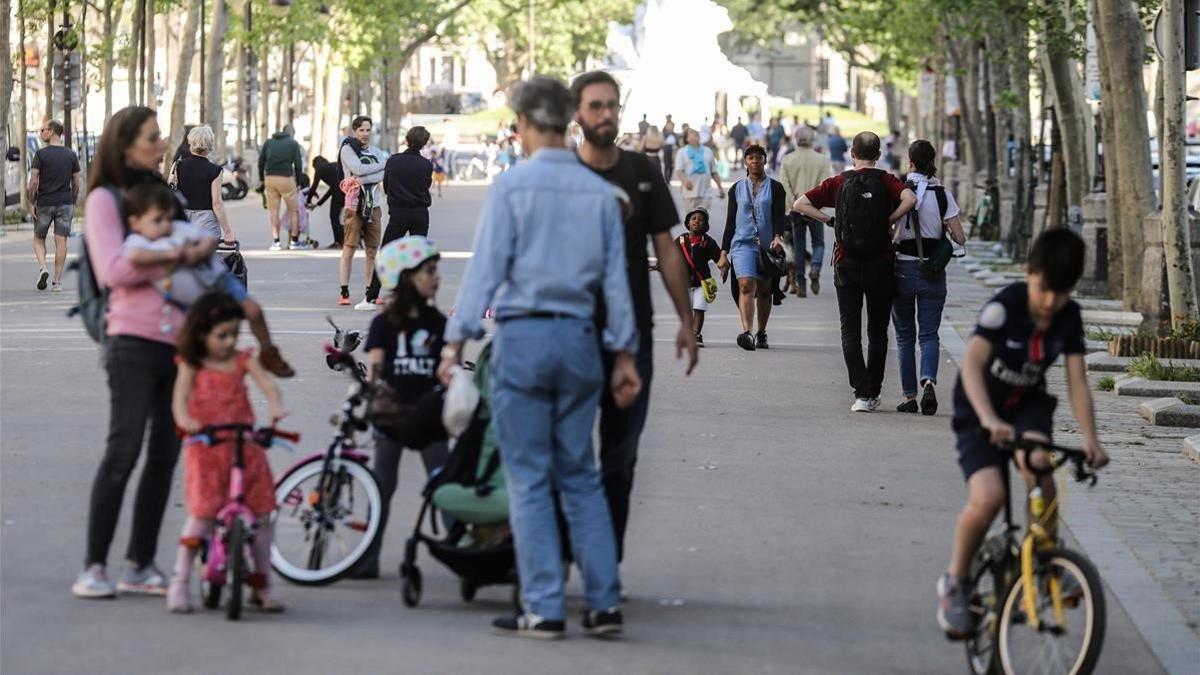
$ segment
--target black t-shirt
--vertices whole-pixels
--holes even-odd
[[[689,265],[689,287],[694,288],[699,287],[704,279],[711,278],[710,263],[715,262],[719,259],[721,251],[720,247],[712,237],[706,234],[702,236],[700,243],[692,243],[691,233],[685,233],[676,239],[676,243],[681,247],[681,251],[686,248],[687,256],[690,256],[692,265]],[[688,260],[685,256],[685,265]]]
[[[32,161],[32,168],[39,171],[36,206],[60,206],[74,204],[75,196],[72,190],[72,175],[80,172],[80,166],[75,152],[63,146],[49,145],[37,150]]]
[[[179,161],[176,171],[178,190],[185,200],[188,209],[197,210],[209,210],[213,209],[211,187],[213,182],[222,172],[222,168],[203,157],[197,156],[189,153]]]
[[[434,308],[425,306],[418,317],[406,319],[403,329],[398,329],[386,313],[376,316],[370,326],[365,347],[367,351],[378,348],[384,350],[383,371],[384,378],[397,394],[397,399],[402,403],[413,404],[424,394],[434,388],[437,383],[436,372],[444,342],[442,337],[446,323],[446,317]]]
[[[661,172],[642,154],[621,150],[618,162],[606,171],[588,167],[618,188],[625,229],[627,266],[631,294],[638,329],[644,338],[649,336],[653,326],[653,310],[651,301],[647,247],[647,239],[657,234],[667,232],[680,222],[675,204]]]
[[[1055,316],[1046,331],[1037,331],[1028,309],[1028,291],[1026,282],[1018,282],[1003,289],[981,310],[974,334],[988,340],[993,346],[992,356],[985,369],[985,382],[991,403],[1000,415],[1019,406],[1025,396],[1032,391],[1045,390],[1045,372],[1061,354],[1085,354],[1084,334],[1080,306],[1072,300]],[[961,374],[955,386],[954,418],[971,420],[978,419],[963,390]]]
[[[338,162],[329,162],[314,172],[313,185],[306,198],[306,203],[310,205],[321,183],[325,183],[328,187],[325,193],[320,199],[317,205],[321,205],[327,200],[332,198],[334,207],[344,203],[344,194],[339,186],[344,177],[342,163]]]

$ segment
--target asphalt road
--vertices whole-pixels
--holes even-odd
[[[770,321],[771,351],[743,352],[732,343],[739,326],[726,289],[710,313],[700,368],[688,379],[673,358],[671,341],[676,325],[660,283],[655,282],[658,327],[651,416],[643,439],[623,580],[629,592],[626,638],[612,643],[584,639],[577,629],[582,596],[576,578],[569,588],[569,640],[551,645],[491,636],[486,628],[493,616],[509,611],[508,588],[485,588],[471,605],[460,601],[454,575],[421,552],[426,594],[418,609],[401,605],[397,568],[416,507],[422,471],[415,455],[406,458],[384,550],[384,578],[307,589],[280,582],[277,594],[290,606],[284,615],[249,615],[239,624],[216,612],[169,616],[160,599],[77,600],[68,592],[82,559],[89,489],[104,444],[108,395],[96,348],[65,311],[72,303],[73,277],[62,296],[33,290],[35,267],[27,232],[0,238],[0,533],[0,669],[5,673],[464,673],[961,673],[966,669],[961,646],[946,642],[936,625],[934,584],[948,557],[954,518],[966,494],[955,459],[946,407],[934,419],[891,412],[898,398],[895,363],[889,363],[883,412],[852,415],[840,350],[831,275],[826,272],[821,296],[785,302]],[[300,374],[281,385],[291,415],[286,425],[304,433],[304,448],[321,448],[333,432],[325,420],[337,409],[348,383],[325,367],[320,348],[329,336],[326,313],[348,327],[365,328],[372,315],[336,307],[336,264],[332,252],[269,253],[265,215],[251,200],[230,207],[236,230],[249,249],[250,291],[263,303],[280,345]],[[484,188],[452,186],[432,209],[432,236],[448,251],[468,251]],[[1120,606],[1110,596],[1108,633],[1100,673],[1122,674],[1162,672]],[[169,571],[183,514],[180,470],[159,545],[159,565]],[[439,306],[450,308],[466,262],[450,256],[443,264]],[[131,488],[110,559],[110,575],[119,576],[129,524]],[[941,374],[944,400],[956,371],[947,360]],[[323,212],[312,219],[319,238],[329,240]],[[277,453],[271,463],[279,472],[295,458]]]

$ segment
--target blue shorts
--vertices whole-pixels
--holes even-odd
[[[981,469],[992,466],[1002,468],[1007,457],[990,444],[987,434],[980,426],[977,417],[956,415],[952,420],[952,426],[956,434],[956,446],[959,456],[958,460],[965,479]],[[999,412],[1001,419],[1013,425],[1018,439],[1028,432],[1037,432],[1052,440],[1054,410],[1057,405],[1057,398],[1041,390],[1028,393],[1014,409]]]
[[[765,281],[766,279],[758,274],[759,258],[758,246],[739,242],[733,242],[729,255],[736,279],[753,278]]]

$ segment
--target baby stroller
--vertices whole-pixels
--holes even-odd
[[[500,455],[491,426],[490,410],[487,399],[491,345],[487,345],[474,365],[475,383],[480,392],[480,402],[468,427],[458,439],[445,466],[431,476],[422,493],[423,500],[413,532],[406,542],[404,560],[400,568],[403,601],[409,608],[418,605],[422,592],[422,576],[416,561],[419,544],[424,543],[433,556],[460,577],[460,597],[468,602],[474,599],[477,589],[486,585],[514,584],[513,603],[519,608],[519,595],[513,539],[508,526],[508,499],[503,472],[500,468]],[[439,531],[438,510],[448,517],[443,538]],[[428,519],[431,533],[424,531]]]

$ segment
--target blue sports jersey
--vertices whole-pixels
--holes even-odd
[[[1061,354],[1085,354],[1085,344],[1080,306],[1071,299],[1055,317],[1045,331],[1036,330],[1033,318],[1028,309],[1028,291],[1026,282],[1017,282],[1003,289],[984,306],[980,313],[974,335],[984,337],[993,347],[992,355],[985,369],[985,382],[991,403],[999,415],[1017,408],[1031,391],[1045,390],[1045,372]],[[960,373],[956,383],[954,395],[954,417],[958,420],[973,420],[977,418],[965,394]]]

